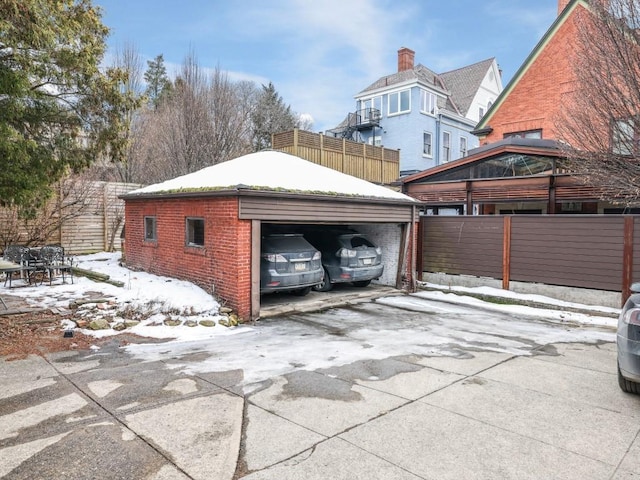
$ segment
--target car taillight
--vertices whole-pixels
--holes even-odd
[[[280,254],[263,254],[262,256],[268,261],[273,263],[280,262],[287,262],[286,258]]]
[[[377,255],[381,255],[382,253],[382,251],[380,247],[376,247],[376,249],[375,250]]]
[[[321,258],[321,253],[318,251],[316,251],[312,258],[312,260],[320,260]]]
[[[335,255],[341,258],[352,258],[356,257],[357,253],[355,250],[345,249],[347,248],[341,248]]]
[[[627,324],[636,325],[640,326],[640,308],[631,308],[625,312],[622,318],[623,322]]]

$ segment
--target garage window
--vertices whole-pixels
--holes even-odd
[[[188,246],[196,246],[200,247],[204,246],[204,218],[186,218],[186,242]]]
[[[146,241],[153,242],[157,241],[156,216],[144,216],[144,240]]]

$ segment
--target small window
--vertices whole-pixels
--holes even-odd
[[[460,155],[461,157],[465,157],[467,154],[467,138],[465,137],[461,137],[460,140]]]
[[[426,114],[435,115],[436,111],[437,99],[436,95],[431,92],[421,89],[419,94],[421,95],[420,104],[421,112]]]
[[[430,157],[432,156],[432,134],[429,132],[423,132],[423,155]]]
[[[449,162],[451,159],[451,136],[449,132],[443,132],[443,155],[442,162]]]
[[[204,219],[200,218],[186,218],[186,237],[188,246],[204,246],[204,234],[205,230],[204,225]]]
[[[410,90],[407,89],[402,91],[396,92],[389,94],[388,99],[388,114],[390,115],[408,112],[410,111]]]
[[[156,241],[157,239],[156,220],[156,216],[144,216],[144,241]]]
[[[485,111],[483,107],[479,107],[479,119],[482,119],[484,117]]]
[[[613,121],[612,153],[617,154],[615,155],[629,156],[634,154],[636,141],[635,123],[633,119],[621,119]]]
[[[536,130],[532,130],[515,132],[509,132],[504,134],[502,138],[525,138],[542,139],[542,132],[541,128]]]

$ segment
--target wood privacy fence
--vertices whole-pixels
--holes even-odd
[[[301,130],[296,129],[272,135],[272,149],[292,154],[307,160],[374,183],[388,185],[396,181],[399,177],[399,167],[400,151],[387,149],[343,139],[336,138]]]
[[[426,216],[421,218],[421,235],[418,271],[468,275],[502,279],[503,289],[508,289],[510,280],[620,292],[624,301],[629,296],[631,282],[640,281],[640,216],[589,215],[517,216]]]
[[[83,182],[74,180],[67,192],[58,194],[42,212],[40,216],[31,221],[23,221],[18,218],[14,209],[0,209],[0,236],[5,244],[11,243],[29,245],[50,243],[62,245],[68,254],[81,254],[107,250],[116,250],[121,248],[121,240],[120,236],[124,222],[124,201],[117,197],[141,186],[136,184],[95,181]]]

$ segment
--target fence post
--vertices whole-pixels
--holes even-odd
[[[510,216],[505,216],[503,226],[503,269],[502,288],[509,291],[510,277],[511,235],[512,217]]]
[[[633,254],[634,232],[634,217],[630,216],[624,216],[624,234],[623,253],[622,276],[622,306],[622,307],[631,294],[631,285],[633,281]]]

